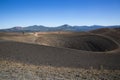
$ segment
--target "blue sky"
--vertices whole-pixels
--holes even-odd
[[[120,0],[0,0],[0,28],[7,28],[17,26],[24,26],[22,27],[33,25],[37,25],[54,26],[52,27],[57,26],[65,24],[74,25],[112,25],[120,25]]]

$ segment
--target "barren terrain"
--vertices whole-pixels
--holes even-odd
[[[106,31],[108,31],[107,33],[105,30],[86,32],[44,32],[28,33],[22,34],[24,33],[0,33],[0,79],[3,80],[33,80],[119,80],[120,78],[120,37],[116,34],[120,34],[119,29],[115,29],[111,30],[111,29]]]

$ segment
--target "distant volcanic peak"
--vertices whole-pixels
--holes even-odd
[[[15,28],[24,28],[20,26],[14,26],[16,27],[12,27]]]
[[[30,27],[38,27],[36,28],[42,27],[46,27],[42,25],[34,25],[32,26],[27,26]]]
[[[103,26],[101,25],[91,25],[94,26]]]
[[[91,25],[93,26],[88,26],[91,27],[102,28],[106,26],[96,25]]]
[[[58,27],[63,27],[61,26],[66,27],[73,27],[71,25],[65,24]]]
[[[16,27],[11,28],[17,30],[22,30],[24,28],[20,26],[16,26]]]

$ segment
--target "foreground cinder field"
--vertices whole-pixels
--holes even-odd
[[[27,64],[15,62],[10,61],[0,60],[0,80],[119,80],[120,78],[120,71],[118,70],[109,70],[101,69],[99,70],[91,68],[92,69],[76,68],[72,68],[60,67],[44,66],[38,66]]]
[[[119,80],[120,78],[120,49],[119,44],[120,38],[115,34],[119,34],[119,31],[117,31],[113,30],[108,33],[104,33],[104,30],[101,35],[101,33],[96,33],[95,31],[91,32],[80,33],[66,32],[52,32],[46,33],[48,32],[27,33],[24,34],[20,33],[0,33],[0,80]],[[112,37],[111,34],[116,36]],[[114,31],[114,35],[113,33],[112,31]]]

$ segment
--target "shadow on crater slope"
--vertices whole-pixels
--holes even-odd
[[[70,36],[54,35],[48,35],[46,36],[42,36],[37,39],[36,42],[42,45],[44,45],[58,47],[68,48],[81,50],[92,51],[102,52],[107,51],[111,51],[118,48],[118,46],[115,41],[112,40],[108,38],[103,36],[93,35],[86,35]]]

